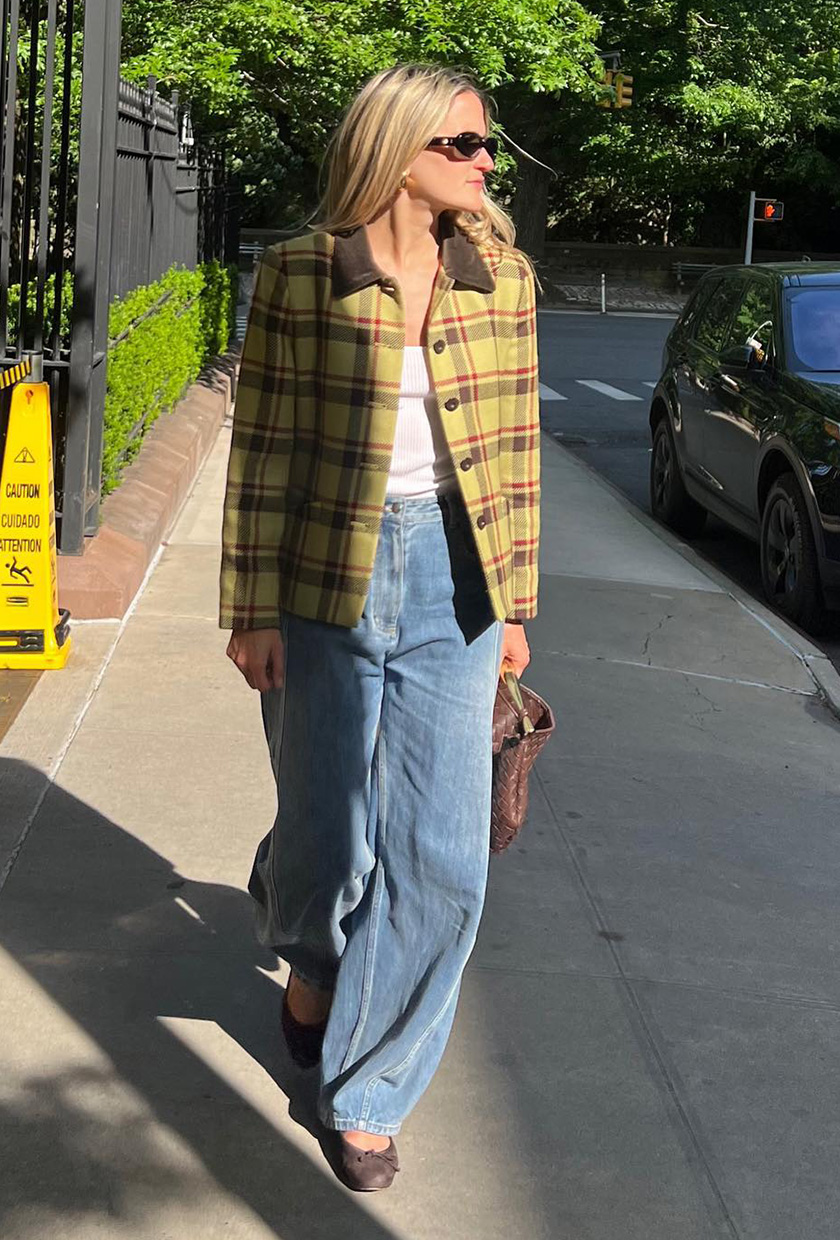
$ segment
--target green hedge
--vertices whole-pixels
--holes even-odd
[[[109,316],[109,348],[103,446],[102,485],[105,495],[118,485],[122,468],[137,454],[144,435],[159,415],[174,405],[208,359],[226,350],[235,317],[237,269],[234,265],[227,267],[214,260],[193,271],[174,266],[157,282],[134,290],[111,305]]]
[[[119,483],[121,470],[136,454],[147,430],[161,413],[171,408],[210,358],[226,351],[235,321],[239,268],[213,260],[192,271],[176,266],[151,285],[140,287],[112,303],[109,312],[109,346],[103,446],[102,483],[103,495],[113,491]],[[63,283],[62,334],[66,340],[70,329],[69,317],[73,299],[72,273],[66,272]],[[20,304],[20,288],[15,284],[9,288],[9,338],[15,339]],[[54,274],[47,281],[46,304],[49,316],[53,302]],[[36,308],[36,290],[30,285],[27,301],[32,314]],[[45,340],[49,341],[52,325],[48,318],[45,328]]]

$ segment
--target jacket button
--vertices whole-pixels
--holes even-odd
[[[443,352],[445,348],[445,340],[439,339],[434,342],[433,346],[434,352],[439,354]]]
[[[460,468],[465,471],[467,471],[472,468],[473,461],[468,457],[462,460],[460,464]]]
[[[487,523],[486,517],[482,513],[477,519],[476,524],[479,529],[484,529]]]
[[[458,408],[459,402],[457,398],[452,397],[446,401],[444,406],[447,411],[453,411]]]

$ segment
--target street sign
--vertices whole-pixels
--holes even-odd
[[[757,222],[778,222],[782,220],[784,216],[784,206],[783,202],[773,199],[757,199],[756,204],[757,210],[754,217]]]

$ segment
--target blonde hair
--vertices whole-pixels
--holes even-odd
[[[311,228],[336,233],[369,223],[392,201],[405,170],[438,132],[455,98],[468,90],[481,100],[488,123],[494,113],[493,103],[469,73],[449,67],[409,63],[386,69],[368,80],[349,106],[328,147],[322,167],[327,171],[326,187]],[[446,211],[457,228],[476,244],[490,241],[501,251],[515,251],[515,226],[506,212],[485,193],[479,212]]]

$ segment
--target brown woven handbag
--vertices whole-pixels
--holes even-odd
[[[511,671],[498,681],[493,718],[493,774],[490,852],[498,853],[506,849],[523,827],[528,808],[528,777],[533,764],[554,730],[555,720],[550,707],[540,696],[520,683]]]

